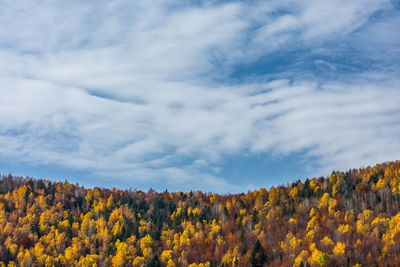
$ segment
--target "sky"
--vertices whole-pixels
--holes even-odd
[[[400,159],[400,0],[298,0],[250,1],[100,0],[96,1],[2,0],[0,4],[0,173],[63,181],[67,180],[89,187],[108,187],[178,191],[201,190],[208,192],[232,193],[289,183],[295,180],[329,175],[333,170],[346,170]]]

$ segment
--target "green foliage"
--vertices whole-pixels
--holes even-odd
[[[257,240],[252,250],[250,261],[251,265],[254,267],[262,267],[266,261],[266,255],[264,249],[259,241],[260,240]]]

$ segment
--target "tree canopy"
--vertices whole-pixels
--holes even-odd
[[[78,184],[9,176],[2,176],[0,180],[0,266],[192,266],[388,266],[400,266],[400,161],[394,161],[359,169],[352,169],[346,172],[334,172],[329,176],[296,181],[289,185],[256,190],[245,193],[220,195],[200,192],[159,192],[100,188],[86,189]]]

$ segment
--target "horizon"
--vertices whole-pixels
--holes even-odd
[[[336,170],[342,171],[400,159],[400,35],[397,28],[400,23],[400,4],[390,0],[363,0],[348,4],[345,0],[333,1],[196,1],[189,3],[174,0],[146,2],[117,0],[94,3],[43,1],[39,4],[25,1],[1,1],[0,9],[0,35],[0,81],[1,85],[0,110],[0,173],[62,181],[66,179],[87,187],[111,187],[179,191],[200,190],[206,192],[233,193],[286,184],[309,177],[325,177]]]
[[[200,189],[195,190],[191,189],[186,191],[179,190],[171,191],[166,188],[163,190],[158,190],[154,188],[141,189],[134,187],[119,187],[115,186],[111,187],[106,185],[107,186],[96,186],[98,185],[87,186],[76,181],[74,182],[66,178],[63,180],[59,180],[48,178],[35,177],[29,176],[25,176],[13,175],[12,173],[6,174],[0,173],[0,178],[2,179],[10,177],[14,179],[15,178],[30,179],[38,181],[40,180],[47,181],[51,183],[67,183],[84,188],[86,190],[92,190],[96,188],[103,190],[111,190],[124,191],[126,190],[134,192],[147,192],[152,191],[158,194],[164,193],[165,192],[174,194],[179,193],[200,192],[204,194],[209,194],[226,195],[238,195],[265,189],[269,192],[273,188],[286,187],[290,187],[294,183],[300,182],[304,184],[307,180],[310,181],[314,179],[320,179],[329,180],[330,176],[336,173],[347,173],[353,171],[357,171],[364,170],[367,168],[373,168],[377,166],[384,166],[387,164],[393,163],[400,162],[400,160],[396,160],[392,161],[389,161],[378,163],[372,166],[362,166],[358,168],[351,168],[347,171],[341,170],[333,170],[330,175],[324,176],[320,176],[306,177],[302,179],[293,180],[292,182],[286,182],[279,184],[273,185],[266,187],[251,188],[246,191],[228,192],[222,192],[204,191]]]

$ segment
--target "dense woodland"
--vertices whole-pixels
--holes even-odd
[[[263,188],[248,193],[221,195],[199,192],[165,192],[107,189],[101,188],[87,189],[77,184],[8,176],[3,176],[0,182],[0,266],[192,266],[395,266],[400,266],[400,160],[346,172],[334,172],[330,177],[309,179],[267,190]]]

